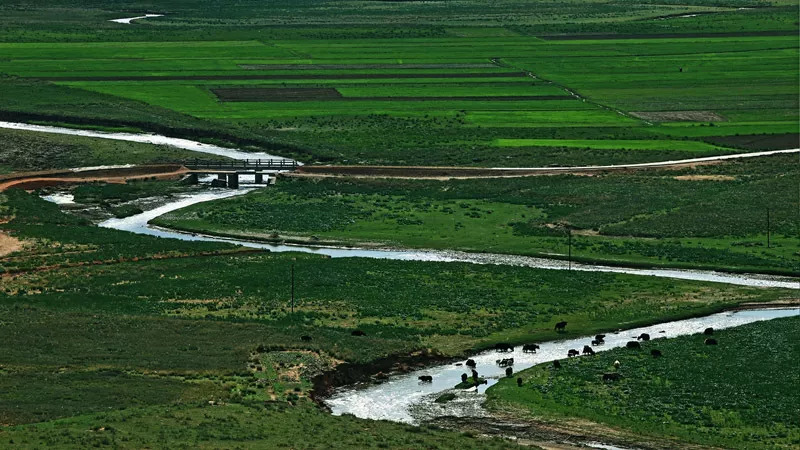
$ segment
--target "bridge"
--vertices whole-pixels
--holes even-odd
[[[235,189],[239,187],[239,175],[254,175],[255,184],[262,184],[264,180],[264,175],[268,173],[295,171],[300,166],[296,161],[287,159],[255,159],[233,160],[191,159],[179,163],[188,169],[192,182],[197,183],[199,174],[217,174],[218,179],[211,183]]]

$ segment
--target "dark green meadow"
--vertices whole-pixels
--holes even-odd
[[[23,271],[4,275],[0,300],[0,404],[0,442],[25,446],[111,444],[127,447],[184,445],[233,445],[233,440],[267,447],[286,443],[296,419],[316,431],[292,447],[318,448],[334,437],[343,445],[435,446],[445,438],[471,446],[506,444],[424,428],[409,432],[407,426],[326,416],[308,400],[312,377],[343,362],[362,364],[421,351],[439,358],[487,347],[500,340],[553,339],[552,322],[565,318],[571,322],[570,335],[713,312],[746,301],[773,301],[792,296],[791,292],[597,273],[584,273],[463,264],[325,258],[304,254],[228,253],[230,246],[179,242],[100,229],[52,209],[34,196],[11,189],[3,197],[4,230],[34,249],[2,257],[4,266]],[[296,306],[292,313],[288,278],[290,265],[295,264]],[[57,263],[98,260],[91,264],[66,267]],[[213,253],[203,258],[183,258],[202,251]],[[366,331],[366,337],[351,336],[353,329]],[[174,424],[155,432],[155,423]],[[39,249],[53,252],[43,261]],[[157,248],[161,258],[148,259]],[[363,431],[349,437],[354,426]],[[116,253],[121,259],[105,259]],[[198,423],[204,431],[192,431]]]
[[[800,318],[793,317],[746,325],[713,333],[720,345],[710,347],[702,343],[707,336],[700,334],[665,340],[657,339],[643,344],[643,350],[616,349],[593,356],[563,361],[561,369],[554,369],[551,364],[545,364],[517,373],[523,380],[523,387],[518,387],[515,379],[505,379],[488,390],[490,408],[523,416],[556,421],[577,417],[635,433],[642,439],[658,437],[723,448],[794,448],[800,445],[799,394],[796,387],[800,381],[795,358],[800,352],[796,337],[800,331]],[[617,359],[621,364],[618,372],[624,377],[617,381],[602,381],[602,374],[616,372],[612,364]],[[650,354],[651,349],[661,350],[663,357],[654,359]]]
[[[513,166],[638,162],[726,153],[756,147],[752,141],[774,137],[773,147],[797,147],[798,49],[793,3],[744,1],[663,3],[521,1],[437,3],[422,2],[334,1],[271,2],[269,7],[250,1],[211,6],[175,0],[156,4],[90,3],[66,21],[53,19],[64,12],[58,3],[0,8],[9,25],[0,34],[0,72],[5,95],[0,100],[0,118],[139,128],[173,135],[217,140],[313,161],[356,164]],[[123,25],[107,21],[137,11],[161,11],[166,16]]]
[[[578,260],[661,266],[719,268],[731,270],[800,274],[800,218],[798,214],[798,155],[783,155],[686,169],[589,176],[570,175],[499,179],[432,181],[409,180],[284,178],[273,188],[176,211],[155,219],[155,224],[182,229],[269,240],[292,240],[315,243],[335,242],[351,244],[443,249],[454,248],[471,251],[566,257],[568,250],[568,229],[572,229],[572,256]],[[767,248],[767,210],[771,243]]]
[[[337,0],[47,0],[0,1],[0,120],[110,131],[149,132],[290,157],[312,164],[526,167],[650,162],[800,146],[797,0],[496,0],[429,1]],[[502,342],[522,343],[595,333],[718,312],[744,303],[794,300],[797,291],[604,273],[544,270],[510,266],[325,257],[298,253],[272,253],[223,243],[178,241],[96,227],[90,218],[130,215],[148,206],[135,201],[200,188],[174,182],[145,181],[123,185],[90,184],[71,189],[78,204],[60,208],[22,190],[0,191],[0,448],[507,448],[517,443],[502,438],[330,414],[315,401],[329,379],[350,382],[395,370],[459,358]],[[155,220],[159,225],[268,240],[446,249],[564,257],[570,227],[574,260],[799,275],[798,160],[796,154],[673,170],[488,180],[280,179],[278,184],[237,198],[190,207]],[[786,448],[798,446],[796,363],[798,320],[790,319],[720,332],[720,347],[698,347],[699,336],[649,343],[665,351],[660,361],[622,351],[568,361],[560,374],[539,367],[523,373],[524,389],[503,382],[491,391],[491,406],[566,422],[567,415],[659,439],[668,434],[685,443],[725,447]],[[118,164],[151,164],[187,159],[197,154],[168,147],[0,129],[0,173]],[[619,385],[602,385],[596,377],[617,357],[626,376]],[[147,13],[165,15],[124,24],[110,21]],[[570,322],[566,334],[552,330],[560,319]],[[770,209],[770,247],[766,247],[766,209]]]

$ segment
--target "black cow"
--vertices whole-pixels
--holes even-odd
[[[574,349],[570,349],[568,352],[568,357],[574,357],[579,356],[580,352],[578,350]]]
[[[465,364],[465,365],[469,367],[474,368],[476,367],[476,362],[472,359],[468,359]]]
[[[432,382],[432,376],[428,375],[423,375],[418,377],[418,378],[421,382],[425,382],[429,383]]]
[[[555,324],[555,331],[565,331],[566,325],[567,327],[567,322],[565,321],[561,321]]]
[[[366,336],[366,334],[364,331],[360,330],[356,329],[358,330],[353,330],[351,333],[352,336]]]
[[[508,343],[498,343],[496,344],[495,345],[495,350],[499,352],[513,352],[515,347]]]
[[[709,327],[705,329],[703,333],[705,335],[713,335],[714,331],[715,330],[711,327]]]
[[[514,358],[503,358],[505,359],[500,359],[496,360],[496,364],[501,367],[513,366],[514,362]]]
[[[641,333],[637,338],[637,340],[645,341],[649,341],[650,339],[650,335],[647,333]]]
[[[604,341],[602,340],[592,340],[591,343],[592,346],[604,345]]]
[[[312,341],[312,337],[307,335],[303,335],[302,337],[301,335],[301,340],[305,342],[309,342]]]
[[[523,382],[522,378],[518,377],[517,379],[517,383],[518,387],[522,387],[523,383]]]
[[[506,377],[512,377],[513,375],[513,368],[509,367],[507,367],[505,371]]]
[[[707,345],[718,345],[718,343],[716,339],[712,338],[708,338],[704,340],[704,344]]]
[[[478,378],[479,378],[478,373],[477,371],[473,369],[472,372],[472,376],[473,380],[477,382]]]
[[[654,358],[658,358],[662,356],[662,352],[660,350],[656,349],[652,349],[650,353]]]
[[[586,344],[583,348],[583,354],[586,355],[594,355],[595,353],[593,349],[589,346],[586,346]]]
[[[602,377],[603,381],[617,381],[621,379],[622,379],[622,375],[619,373],[604,373]]]
[[[631,349],[640,349],[641,347],[640,343],[637,341],[630,341],[626,343],[626,348]]]
[[[535,344],[525,344],[523,347],[523,352],[526,353],[536,353],[536,351],[540,348],[539,345]]]
[[[561,367],[560,361],[556,360],[554,360],[553,363],[553,367],[556,369],[560,369]]]
[[[468,376],[466,373],[462,373],[461,377],[461,381],[464,383],[467,382]]]
[[[606,336],[605,334],[599,334],[595,336],[595,340],[602,342]]]

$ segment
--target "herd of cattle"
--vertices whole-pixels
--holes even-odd
[[[582,355],[595,355],[593,347],[605,344],[605,334],[598,334],[591,340],[590,345],[583,345]],[[641,349],[641,342],[651,341],[649,333],[641,333],[635,340],[627,341],[625,348],[635,350]],[[505,373],[507,377],[511,377],[513,373],[514,358],[503,358],[495,360],[498,366],[506,368]],[[476,361],[469,358],[464,365],[472,369],[472,377],[475,385],[480,383],[476,367]],[[514,352],[515,346],[509,343],[496,343],[495,350],[500,353]],[[602,374],[603,381],[616,381],[621,379],[622,375],[616,372]],[[524,344],[522,348],[523,353],[536,353],[541,347],[537,344]],[[555,331],[566,332],[567,321],[560,321],[555,326]],[[578,357],[582,353],[576,349],[570,349],[567,353],[567,358]],[[718,345],[717,339],[710,337],[704,340],[704,345]],[[650,353],[655,359],[663,356],[662,352],[658,349],[651,349]],[[424,375],[419,377],[420,382],[432,382],[432,376]],[[703,335],[711,336],[715,331],[710,327],[704,330]],[[553,360],[553,367],[557,369],[561,368],[560,360]],[[462,382],[466,383],[468,379],[468,374],[461,374]],[[522,378],[517,378],[517,386],[522,386],[523,382]],[[620,367],[620,363],[617,359],[614,363],[615,370]]]

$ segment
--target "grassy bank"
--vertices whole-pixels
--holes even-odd
[[[402,445],[404,438],[425,448],[443,438],[462,440],[469,446],[495,443],[424,428],[410,435],[407,426],[330,417],[315,409],[308,399],[312,378],[344,362],[366,365],[384,358],[424,351],[435,356],[458,355],[502,341],[556,338],[552,324],[561,319],[570,321],[570,335],[701,314],[749,301],[771,301],[792,296],[793,292],[610,274],[570,272],[465,264],[322,258],[311,254],[227,253],[231,246],[173,241],[100,229],[58,211],[32,195],[12,190],[3,195],[4,231],[22,242],[26,250],[1,257],[3,265],[22,271],[4,278],[0,306],[4,338],[0,344],[0,409],[2,439],[30,446],[45,443],[76,446],[107,441],[123,446],[160,445],[178,440],[215,443],[218,436],[272,445],[288,438],[283,434],[298,416],[316,424],[317,435],[353,442]],[[203,420],[205,432],[195,435],[185,426],[174,434],[153,434],[153,421],[187,424]],[[289,270],[295,265],[295,308],[291,309]],[[342,436],[352,425],[370,431],[353,438]],[[275,421],[268,431],[252,424]],[[82,261],[88,264],[65,267],[61,264]],[[367,336],[352,336],[354,329],[364,330]],[[225,418],[224,422],[209,422],[211,417]],[[322,445],[320,440],[311,440],[309,446]]]
[[[572,256],[577,260],[624,264],[800,274],[798,199],[796,179],[800,176],[795,154],[701,166],[693,169],[584,176],[571,175],[504,179],[432,181],[368,179],[283,179],[273,188],[230,199],[194,205],[154,219],[155,224],[185,230],[276,241],[427,248],[532,255],[558,255],[564,259],[569,252],[568,232],[572,233]],[[767,248],[767,214],[768,210],[770,241]]]
[[[706,336],[700,334],[644,343],[641,351],[620,349],[562,362],[562,369],[554,369],[551,364],[544,364],[516,374],[524,380],[520,388],[514,379],[505,379],[488,390],[490,408],[522,417],[559,421],[580,418],[638,434],[644,438],[666,438],[698,444],[728,448],[792,448],[800,443],[800,422],[797,415],[798,394],[795,387],[799,381],[793,356],[800,352],[795,336],[800,332],[800,319],[795,317],[743,326],[713,333],[720,345],[714,346],[703,345]],[[619,372],[624,377],[617,381],[602,381],[602,374]],[[652,358],[650,349],[659,349],[664,357]],[[620,368],[615,370],[612,363],[620,360]]]

